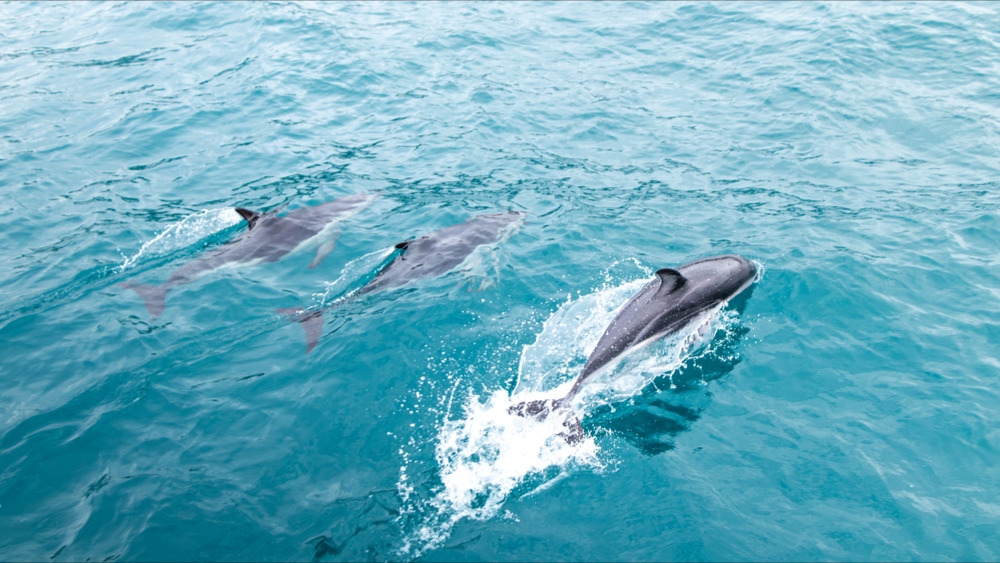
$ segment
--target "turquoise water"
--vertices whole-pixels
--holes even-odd
[[[0,478],[0,560],[995,560],[1000,558],[1000,390],[1000,219],[1000,5],[987,3],[499,3],[408,4],[0,3]],[[694,349],[666,340],[611,372],[581,406],[587,441],[573,446],[551,439],[553,428],[504,414],[513,397],[545,393],[573,376],[615,310],[657,269],[728,251],[756,260],[763,272],[743,306],[720,312]],[[235,206],[283,211],[376,191],[379,199],[340,225],[335,249],[313,270],[309,251],[270,263],[218,269],[169,292],[164,314],[154,320],[125,283],[164,283],[172,272],[240,234]],[[319,344],[307,355],[302,330],[276,309],[325,306],[362,281],[394,243],[504,209],[527,213],[524,225],[446,274],[344,303],[328,311]]]

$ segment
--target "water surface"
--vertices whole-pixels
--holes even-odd
[[[1000,264],[1000,15],[992,3],[17,3],[0,8],[0,267],[0,560],[997,560],[999,420]],[[611,374],[612,396],[582,404],[588,441],[574,448],[551,439],[551,430],[503,415],[519,384],[543,391],[572,376],[618,304],[657,269],[728,251],[752,258],[764,272],[742,309],[716,318],[708,339],[689,351],[667,342]],[[239,235],[242,225],[230,209],[289,210],[365,191],[382,197],[342,225],[335,250],[314,270],[307,251],[268,264],[220,269],[172,291],[156,321],[123,283],[163,283],[174,270]],[[275,310],[326,305],[362,279],[393,244],[487,213],[525,211],[525,225],[446,275],[348,302],[328,313],[319,346],[307,355],[302,330]]]

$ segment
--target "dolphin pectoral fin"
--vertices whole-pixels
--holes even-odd
[[[308,266],[309,269],[313,269],[320,264],[325,257],[335,248],[336,243],[339,233],[338,233],[318,247],[314,257]]]
[[[302,327],[305,333],[307,346],[306,354],[310,353],[317,343],[322,334],[323,320],[321,310],[307,312],[300,308],[285,308],[283,309],[276,309],[278,313],[286,317],[290,320],[298,322]]]
[[[657,295],[664,294],[668,294],[678,289],[684,285],[687,280],[679,271],[669,268],[664,268],[657,271],[656,274],[660,281],[660,285],[656,292]]]
[[[318,341],[322,334],[323,320],[321,311],[316,311],[315,314],[309,315],[308,318],[302,320],[301,323],[306,335],[307,345],[307,355],[317,345]]]
[[[497,250],[494,248],[483,254],[482,263],[486,264],[485,268],[481,268],[484,272],[471,275],[469,281],[467,292],[481,292],[497,284],[501,276],[501,265]],[[478,288],[476,283],[478,281]]]
[[[253,229],[257,222],[261,216],[261,214],[257,212],[244,208],[235,208],[236,212],[242,216],[247,222],[248,230]]]
[[[478,275],[476,276],[471,276],[468,280],[468,284],[466,287],[466,292],[468,293],[484,291],[496,284],[493,278],[487,275]]]
[[[142,298],[152,320],[154,320],[162,314],[165,308],[165,296],[169,288],[167,286],[151,284],[135,284],[121,283],[120,287],[133,290]]]

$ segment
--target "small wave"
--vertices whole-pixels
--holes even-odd
[[[125,258],[122,264],[118,268],[118,272],[123,272],[137,263],[141,260],[164,256],[188,247],[209,236],[234,225],[243,220],[241,216],[232,208],[208,209],[186,217],[180,221],[171,225],[150,240],[144,243],[134,255]]]

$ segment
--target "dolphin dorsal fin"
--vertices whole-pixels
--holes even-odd
[[[257,212],[243,208],[236,208],[236,212],[240,214],[247,222],[248,226],[248,229],[253,229],[257,222],[261,216],[261,214]]]
[[[664,268],[657,271],[656,274],[660,281],[660,285],[657,290],[657,294],[663,293],[667,294],[672,292],[683,286],[687,280],[679,271],[669,268]]]

